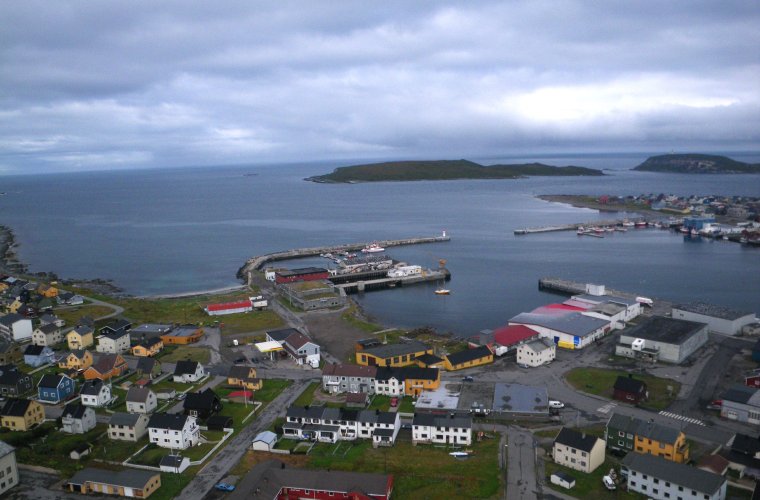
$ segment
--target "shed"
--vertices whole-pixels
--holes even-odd
[[[178,455],[167,455],[161,458],[159,463],[159,467],[162,472],[177,473],[181,473],[190,466],[190,460],[186,457],[182,457]]]
[[[229,416],[219,415],[213,415],[207,419],[206,424],[209,430],[222,430],[230,428],[233,428],[233,418]]]
[[[561,471],[557,471],[551,474],[550,479],[551,483],[561,486],[567,489],[572,489],[575,485],[575,479],[570,475]]]
[[[70,451],[69,455],[71,459],[75,460],[79,460],[85,456],[89,455],[93,446],[87,443],[83,443]]]
[[[252,449],[258,451],[271,451],[275,447],[277,440],[277,436],[274,432],[268,431],[264,431],[255,436],[252,442]]]

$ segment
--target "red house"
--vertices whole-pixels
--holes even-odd
[[[745,374],[745,385],[749,387],[760,388],[760,369],[755,369]]]
[[[275,272],[275,280],[276,284],[291,283],[301,281],[307,281],[324,280],[329,278],[329,273],[327,269],[314,267],[308,267],[289,270],[280,270]]]
[[[647,384],[640,380],[634,379],[630,373],[628,376],[618,376],[613,387],[613,398],[618,400],[635,404],[648,399],[648,393]]]

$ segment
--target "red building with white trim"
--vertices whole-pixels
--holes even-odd
[[[308,267],[289,270],[279,270],[275,272],[275,283],[278,284],[289,283],[301,281],[307,281],[324,280],[329,278],[329,272],[327,269],[314,267]]]
[[[227,303],[211,304],[207,305],[204,309],[208,315],[214,316],[217,315],[222,315],[249,312],[253,310],[252,302],[249,298],[245,300]]]

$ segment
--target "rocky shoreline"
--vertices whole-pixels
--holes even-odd
[[[16,252],[17,243],[15,239],[15,235],[12,229],[4,225],[0,225],[0,272],[18,274],[22,274],[27,272],[27,266],[18,260]]]

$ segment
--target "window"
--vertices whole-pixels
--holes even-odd
[[[653,480],[654,484],[659,484],[659,479],[655,478]]]
[[[634,487],[636,486],[636,482],[634,481],[629,481],[630,486]]]

